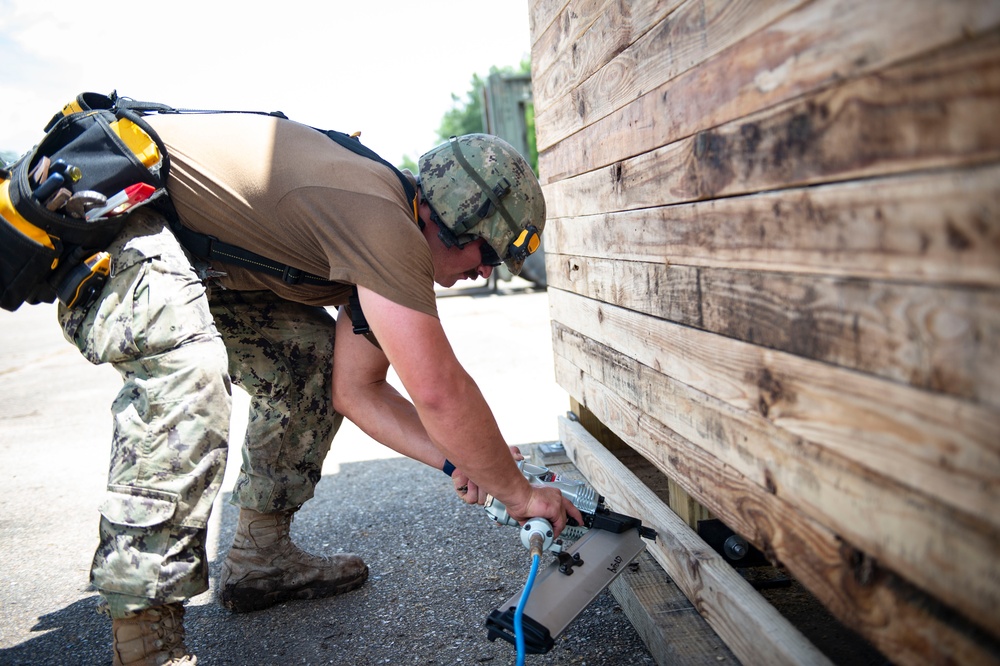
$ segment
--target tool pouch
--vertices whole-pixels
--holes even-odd
[[[60,189],[70,190],[63,195],[94,191],[109,198],[135,184],[144,183],[156,189],[153,196],[129,209],[151,202],[163,194],[169,165],[165,148],[157,135],[138,113],[119,102],[118,97],[85,92],[69,104],[48,123],[45,136],[35,148],[7,170],[0,172],[0,307],[11,312],[24,303],[54,302],[62,280],[93,253],[105,249],[126,224],[128,214],[110,214],[90,220],[70,213],[65,207],[55,205],[47,192],[40,197],[42,183],[38,182],[39,165],[46,157],[53,165],[59,160],[73,167],[73,176],[64,177]]]

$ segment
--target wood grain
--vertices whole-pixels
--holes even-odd
[[[760,416],[735,410],[589,339],[557,326],[555,341],[557,381],[576,396],[579,386],[574,372],[582,372],[705,452],[701,457],[715,457],[715,465],[732,467],[758,486],[758,492],[776,494],[902,575],[976,619],[1000,596],[996,588],[985,581],[996,578],[1000,570],[995,554],[1000,548],[1000,530],[977,517],[950,508],[914,489],[888,479],[886,475],[776,428]],[[684,478],[674,478],[675,482],[687,488]]]
[[[919,388],[969,399],[1000,411],[1000,348],[990,342],[1000,338],[1000,294],[996,290],[925,286],[847,278],[696,267],[560,255],[548,251],[547,285],[592,299],[758,345],[860,371]]]
[[[619,262],[649,262],[658,264],[736,268],[785,273],[805,273],[911,282],[991,287],[1000,285],[1000,164],[792,189],[702,202],[550,220],[545,230],[546,253],[602,258]]]
[[[535,120],[544,133],[570,132],[574,128],[582,128],[622,107],[739,42],[802,4],[801,0],[687,0],[668,14],[637,9],[646,5],[674,9],[667,3],[636,2],[626,5],[629,16],[622,16],[623,7],[610,4],[601,18],[565,47],[550,46],[552,66],[534,79],[536,108],[542,110]],[[648,21],[660,21],[653,26]]]
[[[704,22],[703,0],[682,2],[678,0],[657,1],[640,0],[631,2],[575,3],[570,19],[562,24],[563,29],[544,33],[534,49],[542,57],[534,81],[536,108],[551,108],[555,100],[566,96],[565,102],[572,104],[571,93],[580,89],[591,73],[612,69],[628,79],[620,82],[625,85],[640,85],[641,79],[631,79],[635,59],[625,57],[625,53],[633,53],[637,45],[650,43],[648,33],[655,28],[662,33],[665,25],[673,26],[679,22],[687,25],[690,32],[698,31]],[[667,55],[662,36],[658,45],[644,49],[643,54],[649,56]],[[578,26],[575,31],[570,25]]]
[[[532,40],[533,44],[537,42],[540,36],[550,29],[552,23],[558,15],[568,4],[570,0],[533,0],[528,3],[529,19],[529,30],[532,36]]]
[[[704,504],[719,507],[721,519],[771,557],[785,564],[792,575],[815,594],[844,624],[860,633],[897,664],[1000,664],[1000,643],[880,566],[878,562],[816,522],[807,518],[775,494],[762,493],[731,467],[712,464],[712,458],[627,402],[613,398],[593,379],[581,374],[579,388],[574,394],[668,475],[684,478],[690,493]],[[603,483],[608,476],[619,477],[619,471],[608,462],[592,466],[575,456],[575,463],[618,510],[638,517],[662,533],[666,529],[657,505],[642,485],[625,481],[614,484]],[[674,555],[661,539],[649,549],[669,574],[675,575]],[[561,437],[573,456],[574,446],[561,425]],[[690,598],[694,595],[680,579],[678,583]]]
[[[670,480],[659,496],[681,514],[708,510],[787,569],[845,623],[865,636],[894,663],[1000,663],[1000,327],[1000,4],[993,0],[811,0],[678,0],[626,2],[538,0],[549,20],[533,45],[540,172],[548,209],[546,256],[557,380],[591,419],[650,461]],[[693,551],[672,541],[651,551],[704,613],[724,638],[736,632],[731,619],[746,614],[743,594],[706,593]],[[620,478],[598,447],[584,441],[577,467],[654,527],[663,507],[645,478]],[[752,663],[772,663],[769,643]],[[734,637],[733,652],[753,649]]]
[[[758,414],[785,431],[871,469],[876,469],[901,484],[921,491],[958,510],[976,515],[994,525],[1000,524],[1000,514],[992,510],[1000,501],[1000,419],[995,411],[968,402],[891,383],[862,374],[674,324],[553,289],[549,291],[551,318],[569,329],[621,352],[642,364],[744,412]]]
[[[1000,25],[1000,4],[986,0],[959,0],[943,3],[933,0],[915,0],[902,7],[897,3],[862,0],[819,0],[806,5],[691,70],[650,91],[620,109],[584,127],[580,122],[567,127],[538,124],[539,167],[544,181],[549,182],[592,169],[607,166],[694,135],[745,118],[805,96],[818,99],[825,88],[849,86],[859,77],[876,78],[897,68],[902,71],[919,64],[913,75],[919,79],[921,70],[953,67],[952,58],[937,51],[954,44],[961,59],[969,38],[985,34]],[[876,144],[852,144],[851,148],[876,148]],[[953,83],[962,83],[964,73],[959,69]],[[585,108],[597,101],[577,100]],[[546,108],[535,107],[538,116],[547,112]],[[898,88],[898,84],[884,88],[885,93]],[[924,112],[936,113],[933,107],[924,107]]]
[[[744,580],[731,566],[649,491],[612,455],[605,450],[580,426],[560,418],[560,436],[576,465],[599,491],[608,498],[617,511],[635,515],[634,510],[641,504],[644,516],[651,516],[658,532],[657,540],[647,547],[716,632],[743,663],[760,664],[829,664],[828,660]]]
[[[646,144],[627,150],[630,157],[547,185],[544,190],[551,217],[564,217],[665,205],[811,184],[982,163],[1000,159],[1000,123],[994,122],[1000,105],[1000,30],[984,38],[965,44],[937,57],[908,63],[725,124],[666,145]],[[565,177],[579,172],[580,158],[574,155],[565,170],[539,165],[550,180],[561,171]],[[626,139],[599,142],[601,146],[646,140],[636,133]],[[588,154],[587,170],[606,162]]]

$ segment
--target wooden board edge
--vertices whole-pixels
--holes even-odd
[[[585,477],[591,478],[596,465],[602,469],[601,479],[615,479],[615,488],[594,486],[605,496],[629,496],[630,502],[642,505],[657,516],[659,536],[656,543],[648,546],[648,550],[700,611],[705,619],[741,662],[777,664],[830,664],[829,660],[727,563],[717,554],[680,518],[650,492],[642,493],[642,483],[579,424],[560,416],[559,423],[560,438],[574,463]],[[719,604],[708,596],[724,597]]]

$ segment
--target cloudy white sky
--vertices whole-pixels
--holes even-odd
[[[41,137],[41,127],[68,101],[82,91],[111,92],[138,99],[163,102],[181,108],[281,110],[293,119],[326,129],[362,132],[362,141],[395,165],[406,155],[415,158],[433,146],[442,115],[452,106],[452,93],[464,98],[473,74],[486,75],[491,66],[515,66],[530,54],[527,0],[424,0],[403,3],[396,0],[269,0],[234,2],[229,0],[176,0],[117,2],[102,0],[0,0],[0,149],[23,153]]]

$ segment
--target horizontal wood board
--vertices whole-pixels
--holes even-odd
[[[706,60],[691,56],[688,69],[651,90],[640,88],[641,96],[606,116],[594,118],[587,115],[587,107],[602,104],[608,95],[601,90],[586,98],[578,87],[560,102],[574,109],[579,120],[566,128],[546,119],[554,105],[535,107],[541,177],[546,182],[614,163],[806,95],[820,91],[961,42],[993,30],[1000,22],[1000,5],[990,0],[927,0],[871,2],[867,0],[815,0]],[[579,39],[567,39],[556,57],[573,62],[573,51]],[[657,3],[627,2],[630,13],[638,13],[636,7]],[[543,71],[533,84],[536,89],[546,89]],[[627,3],[607,3],[606,11],[613,11]],[[756,0],[743,0],[735,4],[756,6]],[[562,14],[573,13],[574,3],[568,4]],[[645,61],[632,66],[646,67]],[[705,40],[708,52],[712,43]]]
[[[863,634],[896,663],[995,663],[1000,656],[1000,403],[1000,5],[990,1],[812,0],[557,1],[533,3],[533,67],[540,168],[548,209],[546,251],[557,380],[572,396],[706,508],[785,565],[844,622]]]
[[[658,534],[654,542],[647,542],[647,548],[743,664],[830,664],[825,656],[767,602],[719,555],[650,491],[642,486],[626,467],[594,440],[580,424],[560,418],[560,438],[574,463],[616,511],[633,515],[637,504],[641,505],[646,524],[656,526]]]
[[[983,372],[984,368],[1000,368],[1000,349],[980,341],[1000,338],[1000,295],[995,290],[919,285],[848,278],[712,268],[645,262],[625,262],[602,258],[555,254],[549,249],[548,285],[596,300],[765,347],[864,372],[899,383],[969,399],[1000,411],[1000,373]]]
[[[630,262],[634,261],[678,265],[749,269],[762,272],[805,273],[887,281],[997,288],[1000,282],[1000,165],[996,164],[785,189],[690,203],[658,206],[627,211],[611,211],[551,220],[545,228],[546,252]]]
[[[1000,29],[974,40],[964,41],[937,53],[729,121],[720,126],[662,145],[636,131],[620,141],[602,135],[599,129],[589,128],[583,136],[601,137],[598,146],[629,142],[644,149],[600,168],[592,155],[545,189],[550,218],[557,218],[636,209],[778,189],[996,161],[1000,156],[1000,125],[994,121],[1000,104]]]
[[[781,564],[847,626],[861,634],[896,664],[1000,664],[1000,642],[993,636],[919,590],[819,522],[810,519],[774,492],[759,492],[759,486],[731,466],[719,463],[709,454],[618,396],[581,370],[565,364],[557,357],[557,374],[568,391],[663,472],[679,480],[689,494],[715,511],[721,520],[767,554],[773,562]],[[663,529],[645,485],[628,483],[625,501],[615,496],[612,501],[656,529]],[[575,464],[604,492],[599,479],[608,474],[575,460]],[[661,560],[668,573],[673,569]]]

